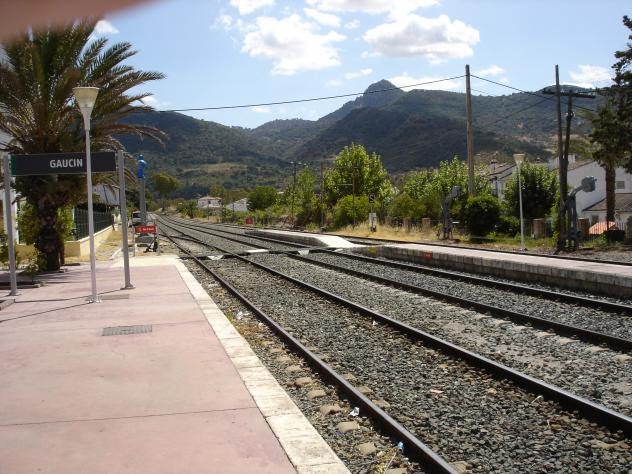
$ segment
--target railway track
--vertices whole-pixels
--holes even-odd
[[[364,238],[351,235],[341,234],[314,234],[317,235],[327,235],[338,236],[351,242],[363,245],[403,244],[410,244],[414,243],[436,247],[453,248],[458,248],[484,252],[501,253],[520,255],[527,255],[535,257],[550,258],[575,261],[601,263],[624,266],[632,266],[632,261],[611,260],[599,258],[593,258],[569,255],[550,254],[538,253],[527,253],[519,251],[483,248],[465,245],[447,244],[436,242],[390,239],[386,239],[366,237]],[[282,230],[286,232],[307,232],[299,229],[281,229],[273,227],[263,227],[264,229],[277,230]],[[243,229],[243,226],[223,223],[224,224],[216,224],[228,228]],[[632,247],[627,245],[626,250],[632,250]],[[589,247],[583,251],[591,251]]]
[[[227,280],[235,292],[254,301],[260,310],[272,316],[297,338],[307,339],[343,367],[356,373],[361,381],[370,386],[392,406],[389,410],[412,432],[419,433],[452,462],[463,458],[473,461],[474,470],[521,471],[529,464],[535,469],[560,472],[588,467],[597,472],[615,471],[630,461],[628,454],[620,454],[617,447],[610,447],[608,461],[593,451],[593,443],[624,444],[623,433],[630,435],[630,418],[587,401],[435,337],[406,324],[323,290],[278,275],[256,262],[237,257],[226,260],[203,263]],[[563,410],[560,405],[579,411],[584,416],[610,427],[613,431],[607,433],[589,422]],[[290,285],[293,295],[282,308],[277,301]],[[566,444],[569,440],[584,453],[565,459],[564,454],[576,449]],[[542,455],[542,466],[534,465],[534,451]],[[411,399],[415,401],[415,410],[410,407]],[[419,341],[412,345],[409,338]],[[559,406],[548,400],[558,400]]]
[[[620,312],[632,315],[632,306],[605,297],[592,295],[588,297],[575,294],[563,289],[548,289],[538,286],[532,286],[490,277],[483,277],[452,270],[440,269],[417,264],[413,264],[355,254],[347,254],[348,258],[370,262],[380,262],[384,265],[431,275],[440,276],[456,280],[507,290],[514,292],[534,295],[600,309],[615,312]],[[249,238],[278,243],[284,241],[258,236],[248,236]],[[242,227],[231,226],[229,227],[242,233],[223,231],[229,234],[245,235]],[[287,243],[297,247],[305,247],[300,244]],[[213,231],[219,231],[216,226],[212,226]]]
[[[538,298],[520,296],[509,298],[497,291],[483,291],[471,281],[467,280],[468,285],[454,285],[449,272],[442,272],[441,276],[444,280],[429,282],[426,276],[421,277],[417,274],[418,266],[349,254],[326,252],[322,254],[294,257],[314,264],[416,293],[449,302],[465,309],[473,309],[480,312],[547,330],[552,330],[561,335],[578,337],[587,342],[594,344],[604,344],[614,349],[625,351],[632,351],[632,322],[629,318],[632,314],[632,307],[616,303],[601,301],[599,308],[617,313],[613,316],[607,312],[593,312],[582,306],[594,307],[598,301],[590,298],[568,295],[562,301],[570,301],[578,307],[558,304],[556,319],[551,316],[551,292],[535,289],[527,294],[537,295]],[[275,245],[282,244],[283,248],[305,248],[299,244],[291,244],[273,239],[251,236],[239,236],[185,222],[178,223],[193,230],[250,246],[252,241],[274,242]],[[510,288],[517,296],[524,293],[525,285],[502,284],[500,289]],[[523,307],[524,311],[516,311],[515,307]],[[432,288],[432,285],[441,287],[440,291]],[[485,285],[492,288],[499,288],[497,285]],[[398,271],[387,270],[396,267]],[[362,266],[355,262],[363,262]]]

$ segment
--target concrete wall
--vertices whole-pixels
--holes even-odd
[[[80,257],[89,255],[89,237],[86,237],[77,241],[65,241],[65,257]],[[109,237],[113,230],[111,226],[110,226],[96,233],[94,239],[96,248]]]

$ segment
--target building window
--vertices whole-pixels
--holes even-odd
[[[616,189],[625,189],[625,181],[616,181]]]

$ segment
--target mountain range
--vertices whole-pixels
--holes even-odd
[[[345,146],[353,142],[363,144],[369,152],[377,152],[390,173],[399,174],[414,169],[433,166],[457,154],[466,157],[465,93],[427,90],[402,91],[386,80],[370,85],[362,95],[316,121],[297,119],[271,121],[253,129],[231,127],[173,112],[151,112],[134,115],[132,122],[156,126],[169,136],[164,146],[132,137],[124,137],[122,141],[130,153],[143,153],[153,170],[169,172],[180,180],[183,186],[177,194],[187,198],[207,194],[211,185],[222,185],[227,188],[249,188],[263,183],[280,187],[291,173],[290,161],[315,162],[333,157]],[[514,152],[524,152],[534,157],[548,158],[556,142],[556,104],[553,96],[543,97],[539,92],[498,96],[472,96],[475,161],[486,162],[495,157],[499,161],[509,160]],[[589,132],[589,123],[580,115],[573,121],[573,133]],[[574,104],[582,108],[596,108],[589,99],[577,99]]]

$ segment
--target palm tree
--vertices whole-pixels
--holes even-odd
[[[93,37],[95,20],[84,20],[60,29],[30,32],[4,48],[5,56],[0,61],[0,129],[12,138],[4,150],[10,153],[37,153],[80,152],[85,149],[81,115],[73,100],[73,88],[80,85],[99,87],[100,91],[91,118],[91,136],[94,150],[118,150],[124,148],[117,137],[128,133],[160,140],[166,135],[152,127],[130,124],[121,120],[133,113],[154,110],[141,101],[151,94],[130,91],[148,82],[164,78],[162,73],[140,71],[122,63],[136,53],[129,43],[118,43],[107,47],[107,39]],[[19,176],[15,188],[34,208],[40,225],[35,245],[41,258],[40,267],[49,270],[58,270],[62,262],[63,242],[56,228],[59,209],[77,204],[86,198],[85,179],[77,175]]]

